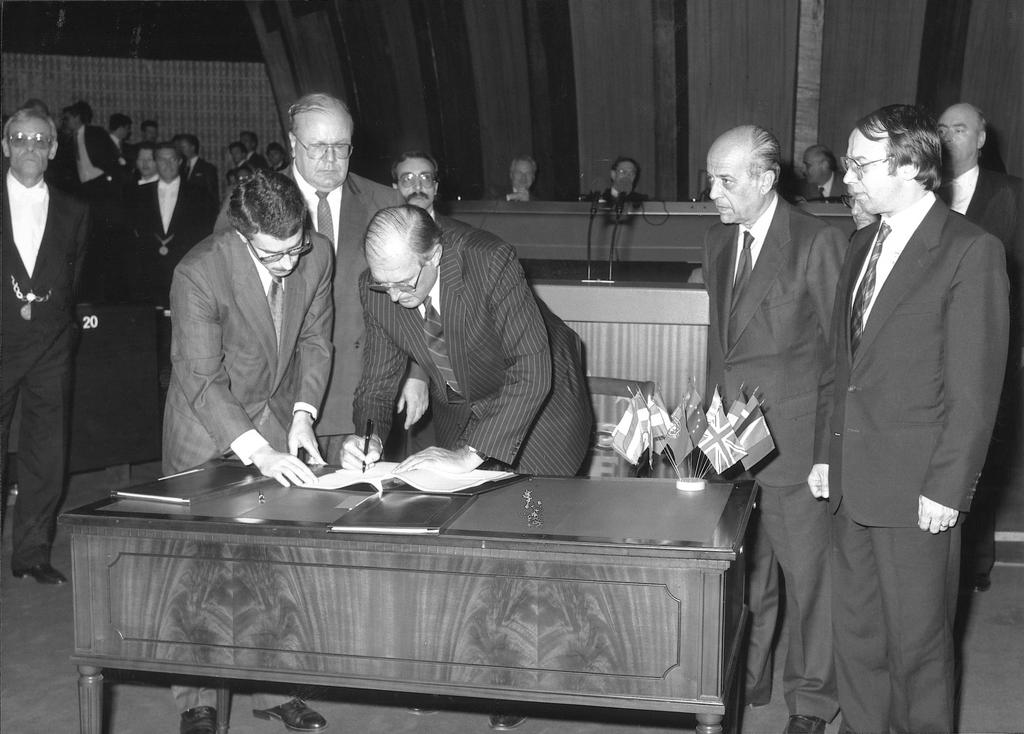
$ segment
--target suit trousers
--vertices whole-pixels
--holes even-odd
[[[21,397],[21,418],[17,458],[18,495],[14,510],[12,535],[13,545],[11,567],[18,569],[49,562],[56,518],[65,487],[71,386],[71,349],[72,329],[68,327],[55,336],[52,332],[43,332],[44,344],[25,344],[5,338],[0,383],[0,462],[6,462],[9,434],[17,401]]]
[[[955,681],[953,640],[961,544],[960,525],[935,535],[915,527],[869,527],[853,521],[841,505],[833,520],[833,611],[836,669],[844,732],[883,732],[940,734],[953,731]]]
[[[829,557],[830,525],[828,503],[813,498],[806,483],[781,487],[768,487],[759,483],[759,520],[756,525],[748,584],[752,624],[747,656],[746,683],[747,701],[755,705],[767,704],[771,700],[772,680],[772,647],[777,626],[780,597],[778,577],[780,568],[784,582],[788,637],[783,680],[784,696],[790,713],[819,717],[827,721],[834,719],[838,709],[832,653],[831,594]]]

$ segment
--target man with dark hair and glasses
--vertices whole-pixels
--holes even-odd
[[[3,355],[0,370],[0,481],[12,478],[4,471],[15,405],[21,400],[21,419],[17,460],[18,495],[13,512],[11,569],[15,578],[29,577],[42,584],[65,584],[66,578],[50,564],[54,526],[64,489],[71,387],[75,292],[81,270],[89,227],[89,207],[44,182],[44,175],[58,148],[57,131],[51,118],[34,108],[25,108],[15,112],[3,127],[2,151],[10,163],[2,184],[2,232],[0,254],[0,339]],[[7,487],[5,483],[0,501],[6,507]]]
[[[880,215],[880,222],[857,231],[839,277],[829,341],[833,364],[822,380],[817,411],[814,460],[807,482],[814,497],[827,498],[832,516],[832,604],[835,665],[844,732],[953,732],[956,695],[954,624],[958,593],[961,513],[970,510],[994,423],[1005,364],[1008,335],[1008,285],[1004,249],[998,239],[952,211],[934,193],[940,182],[942,154],[935,118],[917,107],[891,104],[860,119],[850,134],[845,161],[848,191],[867,213]]]
[[[171,292],[173,370],[166,403],[163,432],[163,472],[177,473],[224,455],[232,455],[286,486],[316,481],[313,472],[296,454],[304,448],[312,463],[323,463],[312,428],[326,388],[331,362],[330,324],[332,315],[330,246],[326,239],[306,228],[306,206],[295,182],[280,173],[259,171],[232,191],[228,211],[231,228],[214,234],[188,252],[175,270]],[[213,690],[173,687],[181,715],[181,734],[214,734],[216,717]],[[259,718],[279,718],[292,731],[321,731],[327,724],[323,718],[297,697],[284,704],[254,711]],[[190,639],[194,630],[181,630],[182,639]]]

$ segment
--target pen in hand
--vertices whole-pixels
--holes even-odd
[[[370,447],[371,436],[373,431],[373,421],[367,418],[365,429],[363,451],[364,457],[362,463],[362,473],[365,473],[366,469],[366,456]]]

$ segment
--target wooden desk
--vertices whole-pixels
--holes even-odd
[[[231,502],[199,500],[186,509],[157,505],[140,512],[140,503],[110,498],[62,515],[60,522],[72,537],[75,661],[80,671],[81,732],[100,733],[102,667],[208,676],[580,705],[697,713],[701,734],[719,732],[736,683],[738,652],[745,620],[742,542],[754,498],[750,483],[710,486],[704,493],[680,494],[669,481],[643,480],[529,479],[476,496],[448,527],[436,536],[328,535],[324,528],[333,518],[322,502],[279,506],[288,522],[265,519],[278,499],[256,506],[256,483],[231,489]],[[205,513],[244,501],[259,509],[261,520],[243,508],[234,518]]]

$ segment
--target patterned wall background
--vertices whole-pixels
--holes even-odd
[[[117,112],[128,114],[133,120],[132,143],[140,139],[140,123],[145,119],[156,119],[160,125],[161,138],[168,139],[178,132],[192,132],[200,138],[203,157],[217,165],[224,190],[224,174],[232,166],[226,149],[242,129],[253,130],[259,137],[261,152],[270,140],[287,141],[278,119],[276,106],[264,64],[203,61],[176,61],[3,53],[2,104],[4,114],[10,114],[26,99],[34,97],[44,100],[57,119],[62,108],[82,98],[92,106],[95,124],[106,127],[110,114]]]

